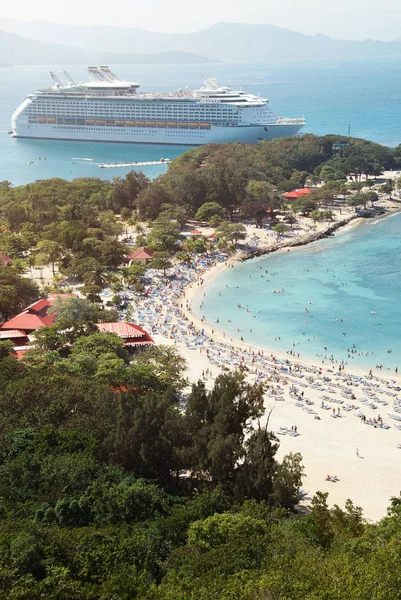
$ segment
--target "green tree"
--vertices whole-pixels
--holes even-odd
[[[233,241],[237,242],[246,238],[246,229],[244,225],[237,223],[224,222],[220,224],[215,233],[217,238],[221,238],[233,242]]]
[[[179,242],[183,239],[176,222],[163,219],[154,223],[152,228],[147,237],[147,245],[156,250],[162,252],[174,252],[178,247]]]
[[[370,202],[372,207],[375,205],[373,204],[379,200],[379,196],[378,195],[375,191],[371,190],[366,192],[365,193],[365,197],[368,203],[369,202]]]
[[[286,234],[290,230],[289,226],[284,223],[280,223],[282,222],[278,223],[272,227],[273,231],[280,237]]]
[[[84,299],[76,297],[57,297],[54,301],[48,312],[50,314],[54,314],[55,322],[61,328],[67,329],[74,328],[80,328],[84,326],[90,325],[100,322],[111,322],[116,321],[118,317],[118,312],[111,310],[106,310],[102,307],[93,304]]]
[[[65,331],[63,326],[56,324],[55,325],[42,327],[35,331],[34,338],[35,336],[35,348],[44,352],[58,351],[70,344],[74,337],[69,331]]]
[[[57,242],[49,240],[43,240],[37,243],[36,249],[38,252],[37,262],[47,264],[51,264],[53,276],[55,275],[55,264],[62,258],[63,252],[61,245]]]
[[[216,202],[207,202],[201,205],[196,213],[195,218],[197,221],[201,221],[209,223],[216,218],[221,221],[227,218],[228,214],[226,209]]]
[[[273,486],[273,495],[275,506],[283,507],[292,510],[297,506],[304,496],[301,491],[302,479],[305,474],[302,462],[302,457],[300,453],[291,453],[283,457],[282,463],[278,464],[274,475]]]
[[[238,461],[243,458],[245,451],[244,442],[247,432],[251,431],[251,420],[261,416],[263,408],[263,386],[247,384],[243,375],[239,373],[230,375],[219,375],[211,392],[206,391],[204,384],[200,382],[192,387],[192,391],[187,401],[185,416],[185,430],[190,441],[186,451],[188,466],[192,473],[203,480],[205,485],[213,487],[220,485],[232,490],[235,486],[238,466]]]
[[[187,368],[187,362],[177,351],[174,347],[161,345],[149,346],[136,356],[134,362],[135,365],[146,365],[151,367],[154,375],[164,386],[179,390],[186,386],[188,383],[187,379],[184,375]]]
[[[116,335],[111,333],[104,333],[98,332],[87,336],[83,336],[76,340],[71,351],[71,357],[74,359],[82,355],[88,355],[94,358],[98,358],[102,355],[107,354],[112,354],[127,361],[128,357],[128,351],[124,348],[122,340]]]
[[[324,216],[323,213],[324,212],[317,209],[315,210],[313,210],[310,214],[311,219],[312,219],[314,224],[323,220]]]
[[[104,283],[104,279],[105,269],[104,265],[94,258],[88,258],[73,258],[71,261],[69,267],[65,270],[69,277],[82,281],[88,286],[93,285],[102,287]]]
[[[134,208],[137,199],[140,193],[144,191],[149,186],[149,180],[142,172],[130,171],[125,178],[117,177],[113,179],[112,205],[114,210],[117,212],[121,211],[125,208],[131,209]]]
[[[391,194],[394,190],[396,186],[396,184],[394,180],[391,179],[387,181],[387,182],[380,186],[380,191],[381,191],[386,194],[391,195]]]
[[[12,267],[0,267],[0,313],[4,319],[10,318],[39,298],[39,289],[36,283],[20,275],[16,269]]]
[[[312,198],[307,196],[299,198],[292,203],[291,207],[294,212],[300,212],[307,216],[309,213],[318,208],[318,202]]]
[[[136,204],[140,217],[149,220],[157,219],[161,211],[161,205],[174,204],[172,196],[170,192],[165,185],[163,185],[162,180],[159,178],[151,182],[153,183],[140,192],[136,201]]]
[[[246,190],[246,197],[242,205],[242,209],[243,213],[255,219],[257,226],[262,227],[264,217],[265,219],[268,208],[272,214],[274,209],[278,207],[280,201],[271,184],[265,181],[256,181],[252,180],[248,182]]]
[[[15,355],[14,347],[12,341],[8,340],[0,340],[0,361],[4,361],[3,360],[11,355],[11,356]]]
[[[139,263],[132,263],[129,267],[125,267],[121,269],[122,274],[124,283],[127,287],[132,288],[138,291],[142,289],[141,285],[141,281],[146,271],[146,266]]]
[[[289,213],[284,215],[284,221],[286,224],[291,226],[291,229],[293,229],[293,225],[297,223],[298,221],[296,217],[293,214]]]
[[[172,267],[171,257],[169,252],[163,251],[159,251],[154,253],[150,265],[151,268],[159,270],[163,270],[164,278],[166,275],[166,271]]]
[[[188,218],[186,209],[182,206],[169,204],[161,204],[159,218],[163,220],[170,221],[174,221],[178,223],[181,229],[186,223]]]
[[[86,298],[89,302],[94,303],[100,303],[101,299],[100,294],[103,288],[99,285],[93,284],[87,284],[83,286],[82,286],[80,290],[81,292]]]

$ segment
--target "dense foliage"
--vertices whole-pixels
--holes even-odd
[[[208,220],[213,216],[222,216],[221,210],[260,218],[268,208],[274,209],[277,205],[278,194],[322,181],[337,184],[332,189],[339,190],[348,175],[358,180],[362,174],[370,176],[378,175],[385,169],[394,168],[400,161],[400,148],[393,150],[365,140],[331,135],[320,137],[307,134],[296,138],[279,138],[256,145],[232,144],[211,144],[194,149],[179,156],[170,164],[167,174],[154,181],[138,197],[138,208],[142,216],[154,218],[160,214],[160,196],[164,197],[163,201],[180,205],[191,215],[197,214],[200,219]],[[197,212],[207,202],[207,207]],[[217,203],[222,210],[215,209]]]
[[[127,249],[121,241],[122,226],[114,216],[126,210],[130,214],[140,191],[148,185],[148,180],[140,173],[131,172],[125,179],[116,178],[112,183],[93,178],[76,179],[71,182],[53,178],[13,188],[7,181],[0,184],[0,214],[2,230],[0,241],[0,250],[14,259],[24,259],[29,267],[36,265],[51,265],[54,275],[56,263],[66,275],[82,281],[88,286],[100,286],[104,283],[103,276],[107,269],[114,268],[121,264]]]
[[[364,525],[361,510],[348,501],[345,508],[328,509],[326,494],[317,494],[306,517],[291,513],[299,500],[302,474],[301,455],[291,454],[277,462],[278,439],[257,423],[263,412],[263,387],[247,384],[242,373],[220,375],[209,392],[201,381],[183,397],[183,360],[170,348],[157,347],[130,359],[117,336],[96,332],[96,309],[84,301],[66,300],[56,307],[56,325],[40,330],[38,346],[20,362],[11,355],[6,341],[0,343],[0,592],[9,599],[115,600],[230,599],[370,599],[373,586],[375,599],[401,598],[400,574],[401,500],[394,499],[388,517],[377,526]]]
[[[10,352],[9,342],[0,342],[0,590],[10,598],[144,598],[155,593],[169,571],[168,562],[176,550],[198,536],[206,548],[209,535],[199,529],[200,523],[221,513],[233,514],[235,528],[254,528],[251,516],[241,525],[241,506],[246,499],[258,500],[268,516],[279,507],[291,511],[300,499],[302,468],[300,455],[288,455],[280,464],[275,457],[279,443],[272,434],[256,425],[263,412],[263,386],[247,384],[242,373],[219,375],[211,392],[200,382],[192,387],[184,402],[180,390],[187,384],[182,374],[186,364],[171,347],[151,348],[131,358],[117,336],[96,331],[97,308],[80,299],[67,299],[55,305],[56,325],[38,330],[36,347],[19,362]],[[266,530],[256,523],[255,533]]]
[[[387,516],[379,525],[364,524],[361,510],[348,501],[344,509],[328,507],[327,494],[316,493],[309,513],[302,516],[293,512],[300,499],[303,472],[301,455],[291,454],[277,461],[278,439],[259,423],[263,413],[264,386],[247,384],[243,372],[219,375],[210,391],[200,381],[188,391],[184,361],[172,347],[151,348],[131,357],[117,336],[99,332],[96,323],[115,320],[118,314],[85,300],[74,298],[54,303],[55,325],[38,330],[34,347],[20,362],[13,355],[11,342],[0,342],[0,596],[14,600],[134,600],[234,600],[385,600],[401,598],[401,499],[393,499]],[[401,148],[391,150],[369,142],[335,136],[307,136],[275,140],[255,146],[237,144],[211,145],[186,152],[170,164],[167,174],[150,183],[142,174],[132,173],[112,183],[94,179],[40,181],[14,188],[7,182],[0,183],[0,250],[12,257],[14,265],[0,268],[0,312],[4,320],[40,296],[38,287],[20,273],[40,263],[83,282],[85,296],[96,303],[101,287],[112,282],[115,293],[127,286],[141,292],[142,264],[123,268],[116,274],[127,250],[122,241],[124,219],[143,232],[137,217],[153,220],[150,234],[136,238],[154,249],[152,266],[166,273],[174,251],[181,262],[191,261],[188,252],[204,252],[206,241],[198,239],[184,241],[179,230],[189,216],[217,225],[215,238],[233,243],[244,238],[244,226],[228,220],[234,215],[254,218],[259,225],[268,208],[271,215],[282,205],[281,192],[323,180],[325,185],[292,205],[293,212],[274,227],[278,235],[283,235],[299,212],[316,220],[331,218],[331,211],[319,208],[336,194],[346,194],[345,177],[354,177],[353,207],[373,205],[377,194],[361,190],[360,174],[374,175],[400,163]]]

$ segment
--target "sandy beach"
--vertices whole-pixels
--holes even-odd
[[[191,307],[213,279],[243,257],[243,252],[230,257],[219,249],[196,257],[191,265],[176,264],[166,280],[158,271],[149,271],[151,282],[144,297],[131,296],[131,321],[139,323],[152,333],[156,343],[173,344],[188,363],[187,374],[189,384],[202,378],[210,388],[216,376],[225,370],[244,368],[249,381],[263,381],[267,388],[265,398],[266,416],[270,414],[269,427],[280,440],[279,458],[290,452],[302,453],[306,475],[303,484],[306,504],[317,490],[329,491],[329,503],[343,506],[348,497],[363,508],[366,519],[374,522],[384,516],[391,496],[399,495],[401,487],[398,476],[401,451],[401,380],[379,372],[374,373],[351,371],[348,367],[339,372],[338,365],[320,365],[312,360],[299,360],[286,354],[281,354],[235,340],[213,323],[207,322],[192,311]],[[277,247],[277,238],[272,232],[247,226],[246,253],[250,249],[267,251]],[[282,250],[287,251],[287,245],[323,233],[328,224],[321,224],[311,232],[310,221],[301,222],[298,230],[282,242]],[[327,475],[338,477],[338,482],[326,481]],[[386,204],[394,212],[399,206]],[[342,214],[336,218],[343,220],[346,215]]]

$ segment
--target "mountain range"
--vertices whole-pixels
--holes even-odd
[[[25,56],[29,63],[38,60],[52,64],[58,62],[83,63],[104,61],[113,62],[199,62],[212,60],[262,62],[276,59],[315,58],[339,58],[401,55],[401,40],[389,41],[366,40],[362,41],[340,40],[321,34],[311,36],[287,29],[270,25],[226,23],[220,23],[193,33],[158,33],[135,28],[108,26],[88,26],[59,24],[46,21],[20,21],[0,18],[0,28],[11,33],[21,36],[8,53],[6,45],[0,40],[0,50],[6,52],[2,57],[2,62],[10,61],[15,64]],[[36,42],[29,61],[28,43]],[[46,55],[52,57],[50,62],[45,60]],[[13,60],[13,48],[18,58]],[[39,48],[38,43],[46,44]]]
[[[5,32],[0,30],[0,67],[15,65],[29,65],[86,64],[121,63],[130,64],[172,64],[205,63],[218,62],[218,60],[208,58],[192,52],[179,51],[163,52],[150,54],[136,53],[98,52],[79,47],[30,39],[14,33]]]

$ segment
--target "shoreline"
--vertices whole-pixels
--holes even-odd
[[[253,253],[248,253],[239,251],[225,262],[213,266],[201,275],[198,280],[187,285],[183,291],[183,298],[185,302],[181,307],[184,317],[199,331],[203,330],[212,341],[228,344],[238,350],[262,352],[273,357],[277,357],[293,365],[302,365],[323,370],[336,370],[336,365],[332,363],[319,364],[316,360],[310,357],[301,357],[297,358],[282,351],[239,340],[230,332],[225,330],[221,325],[204,320],[198,313],[193,311],[193,304],[198,301],[201,293],[220,273],[240,262],[245,262],[257,258],[262,258],[271,254],[292,251],[329,237],[335,231],[342,234],[348,229],[356,227],[366,223],[389,218],[401,212],[401,207],[390,207],[387,213],[373,217],[369,219],[361,217],[356,214],[328,226],[318,233],[307,234],[296,240],[291,240],[278,246],[263,248]],[[389,379],[401,383],[401,373],[390,373],[371,367],[372,371],[378,379]],[[370,368],[345,366],[345,372],[350,375],[365,376]]]
[[[200,373],[207,387],[211,386],[216,375],[225,371],[244,367],[248,381],[264,382],[268,388],[265,394],[265,414],[260,421],[263,427],[269,414],[269,428],[280,441],[277,457],[280,461],[290,453],[301,452],[305,473],[302,488],[306,495],[301,505],[308,506],[316,491],[329,492],[329,505],[344,505],[348,498],[362,508],[365,521],[375,523],[384,517],[391,497],[399,494],[398,474],[401,443],[401,428],[391,415],[401,413],[401,375],[373,369],[372,376],[367,375],[368,369],[358,369],[348,365],[340,373],[336,364],[326,363],[322,365],[312,359],[298,358],[231,338],[231,334],[200,318],[191,308],[196,299],[219,274],[241,259],[238,254],[223,263],[214,265],[185,287],[178,303],[184,316],[186,327],[199,345],[190,348],[185,343],[174,341],[189,364],[190,381],[198,381]],[[338,230],[342,232],[363,223],[365,219],[353,219]],[[326,481],[327,473],[339,478],[336,484]],[[300,434],[294,438],[289,432],[295,423]],[[375,425],[377,417],[383,419],[385,430]],[[389,212],[381,218],[389,218],[401,210]],[[284,251],[293,249],[284,247],[275,251]],[[367,419],[369,427],[365,427],[363,419]]]
[[[283,251],[287,251],[304,246],[308,245],[312,243],[331,236],[334,232],[338,231],[345,230],[349,227],[355,226],[365,221],[365,219],[356,214],[354,215],[350,215],[348,218],[338,221],[319,232],[307,234],[298,239],[289,241],[289,243],[285,243],[274,246],[270,248],[261,248],[261,249],[247,254],[242,258],[238,259],[244,262],[251,259],[266,256],[272,253]]]
[[[209,254],[194,256],[191,265],[175,263],[167,279],[158,271],[151,271],[146,294],[140,297],[130,294],[132,302],[129,320],[142,325],[158,343],[172,345],[186,362],[186,375],[190,384],[202,381],[209,391],[219,374],[239,369],[244,371],[247,381],[263,383],[265,387],[264,403],[265,413],[261,420],[261,426],[265,425],[269,414],[268,428],[280,441],[277,457],[278,461],[290,453],[301,452],[304,468],[303,489],[307,495],[303,503],[308,504],[316,491],[329,492],[329,504],[343,506],[348,498],[363,508],[365,520],[376,522],[384,516],[391,497],[399,494],[398,476],[401,445],[401,382],[392,374],[380,372],[367,376],[367,369],[360,372],[348,365],[344,371],[338,371],[338,365],[328,362],[323,365],[312,359],[298,358],[243,342],[230,339],[231,335],[217,329],[215,324],[201,321],[200,317],[189,310],[194,300],[224,270],[239,262],[241,254],[230,257],[223,251],[216,249]],[[262,240],[275,242],[276,238],[267,230],[261,233],[248,225],[246,238],[256,247]],[[341,231],[365,221],[352,219]],[[326,480],[327,474],[338,477],[336,484]],[[297,426],[298,436],[291,435],[291,428]],[[276,251],[291,251],[291,247],[283,247]],[[301,224],[302,231],[307,230],[307,221]],[[388,211],[386,217],[395,213]]]

